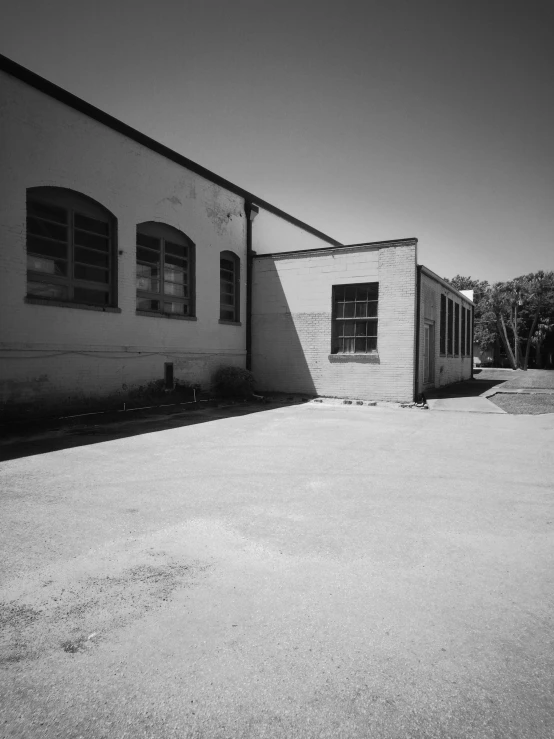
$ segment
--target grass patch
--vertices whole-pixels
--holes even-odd
[[[500,393],[488,399],[500,408],[510,414],[530,414],[535,415],[549,413],[554,413],[554,395],[546,394],[504,394]]]

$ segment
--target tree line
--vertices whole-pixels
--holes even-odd
[[[539,271],[504,282],[490,283],[458,275],[451,279],[444,279],[457,290],[474,290],[474,341],[484,350],[498,343],[503,347],[509,364],[512,369],[528,369],[531,348],[534,349],[536,366],[540,368],[544,365],[543,349],[548,337],[554,334],[554,272]]]

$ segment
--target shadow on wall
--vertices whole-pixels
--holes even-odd
[[[320,354],[321,338],[318,334],[318,317],[320,323],[321,318],[318,314],[292,313],[273,259],[262,259],[254,267],[252,330],[252,369],[258,391],[290,392],[317,395],[306,353],[313,353],[312,366]]]

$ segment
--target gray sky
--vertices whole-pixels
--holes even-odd
[[[190,158],[345,243],[418,236],[419,261],[445,277],[459,273],[495,282],[554,265],[554,0],[398,0],[332,1],[158,0],[154,3],[107,0],[19,0],[12,4],[2,0],[0,52]]]

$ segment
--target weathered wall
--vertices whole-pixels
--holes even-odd
[[[462,305],[470,309],[474,306],[472,302],[431,274],[422,271],[421,277],[419,351],[418,394],[432,387],[440,387],[471,378],[472,370],[471,356],[462,351],[460,338],[460,351],[458,355],[440,354],[440,297],[442,293],[455,304],[459,304],[460,322],[462,314]],[[424,326],[427,321],[434,328],[435,342],[433,358],[434,363],[431,382],[426,384],[424,380]]]
[[[175,362],[175,378],[207,384],[215,367],[221,364],[245,365],[245,313],[246,237],[244,200],[11,76],[0,71],[0,145],[2,149],[0,177],[0,401],[11,403],[61,404],[83,397],[111,395],[163,377],[164,362]],[[118,312],[26,304],[26,188],[42,185],[68,188],[91,197],[110,210],[118,220]],[[135,314],[135,238],[137,222],[161,221],[182,230],[196,243],[196,321]],[[233,250],[241,259],[241,306],[242,326],[219,324],[219,255],[222,250]]]
[[[295,392],[362,399],[411,400],[413,393],[416,263],[416,241],[399,245],[351,247],[308,253],[255,258],[253,272],[253,369],[259,389],[269,391]],[[331,355],[332,285],[364,283],[379,281],[378,330],[378,355]]]

